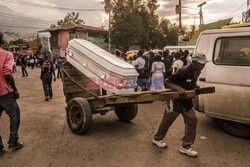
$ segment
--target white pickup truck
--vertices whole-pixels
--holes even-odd
[[[196,99],[195,108],[199,111],[203,112],[208,116],[215,118],[219,121],[220,125],[229,133],[236,136],[244,138],[250,138],[250,27],[246,27],[242,28],[232,28],[208,30],[201,33],[196,45],[195,52],[201,52],[205,54],[210,61],[202,72],[199,79],[198,83],[201,87],[206,86],[204,87],[214,86],[216,91],[214,94],[201,96]]]

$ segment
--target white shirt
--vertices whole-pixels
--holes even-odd
[[[138,69],[143,69],[145,65],[145,60],[141,57],[140,57],[136,59],[134,63],[135,66],[138,65]]]
[[[152,70],[150,70],[154,73],[161,73],[165,72],[165,66],[163,62],[157,61],[158,62],[154,62],[152,65]]]
[[[187,65],[191,64],[192,62],[192,58],[189,54],[186,59],[187,63]]]
[[[176,72],[183,67],[183,63],[182,60],[179,59],[175,61],[174,62],[172,66],[173,72],[172,74],[174,74],[174,69],[177,68],[177,71]]]
[[[131,63],[131,66],[132,64],[135,68],[135,62],[137,61],[133,60]]]

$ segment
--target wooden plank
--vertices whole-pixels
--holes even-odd
[[[65,85],[69,86],[73,85],[77,85],[71,81],[67,81],[63,83],[65,83]],[[79,84],[83,86],[83,87],[87,87],[89,84],[85,82],[76,82]]]
[[[86,76],[72,76],[72,78],[75,82],[79,83],[84,82],[88,82],[86,80]],[[65,76],[64,78],[64,82],[70,82],[68,81],[72,82],[69,78]]]
[[[88,98],[93,96],[91,95],[86,92],[75,92],[73,93],[69,93],[65,94],[66,98],[66,102],[68,102],[72,99],[77,97]]]
[[[124,97],[126,96],[113,99],[111,98],[105,98],[106,104],[109,105],[117,104],[134,103],[138,103],[154,101],[161,100],[179,99],[180,97],[180,95],[176,92],[167,92],[169,93],[149,94],[142,94],[137,96],[131,97],[132,96]],[[196,95],[195,91],[188,91],[190,92],[186,92],[186,94],[187,98],[192,98],[196,96]]]
[[[69,85],[71,86],[67,85],[64,87],[65,94],[66,93],[72,93],[83,92],[84,90],[80,88],[76,85]],[[94,89],[92,90],[88,90],[91,92],[97,95],[98,96],[100,96],[100,89]]]
[[[194,98],[197,95],[202,94],[213,93],[215,92],[215,88],[214,87],[211,87],[207,88],[203,88],[196,90],[194,90],[186,91],[185,94],[179,95],[178,92],[169,92],[169,90],[154,92],[151,91],[147,92],[141,92],[132,94],[116,95],[101,96],[100,99],[105,101],[105,105],[107,106],[114,105],[130,103],[143,103],[155,101],[160,100],[180,99]],[[89,99],[90,102],[96,106],[99,106],[98,101],[97,99]]]
[[[67,71],[70,76],[83,76],[83,74],[79,72],[72,70],[68,70],[70,71]]]

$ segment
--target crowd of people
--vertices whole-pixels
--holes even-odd
[[[192,56],[187,50],[170,53],[168,50],[156,52],[145,52],[141,50],[134,58],[126,59],[126,55],[123,53],[116,53],[116,55],[132,64],[139,74],[135,91],[141,89],[144,91],[151,89],[151,90],[169,88],[176,91],[180,94],[185,94],[185,90],[193,90],[197,88],[196,82],[203,68],[208,61],[203,53],[196,53]],[[60,77],[59,65],[57,56],[53,56],[51,52],[42,53],[41,58],[24,55],[15,56],[10,52],[1,48],[3,42],[3,33],[0,32],[0,118],[3,111],[6,112],[10,119],[10,134],[8,143],[10,148],[19,149],[23,147],[23,143],[19,141],[18,131],[20,123],[20,110],[16,100],[19,98],[19,93],[15,85],[14,79],[12,75],[16,70],[16,65],[20,65],[22,70],[23,77],[29,77],[26,68],[27,66],[32,69],[36,67],[41,68],[40,78],[42,82],[46,102],[53,98],[52,82],[56,80],[55,69],[58,69],[57,79]],[[151,141],[158,147],[164,148],[168,145],[163,140],[172,124],[179,115],[182,114],[185,122],[185,132],[179,152],[192,156],[197,156],[197,152],[191,149],[191,145],[194,144],[196,133],[197,119],[193,107],[192,99],[177,99],[173,101],[173,111],[165,110],[162,121],[157,132]],[[3,145],[1,135],[0,136],[0,156],[7,152]]]
[[[192,63],[192,53],[191,53],[187,50],[184,51],[180,50],[179,51],[170,53],[169,50],[160,51],[156,52],[150,51],[146,51],[140,50],[137,54],[137,55],[127,58],[125,53],[121,52],[118,50],[115,51],[116,56],[133,65],[136,69],[139,74],[137,81],[137,86],[135,89],[136,92],[139,88],[140,89],[144,91],[151,89],[150,90],[164,89],[165,88],[164,84],[164,80],[176,72],[183,67]]]
[[[190,54],[188,50],[175,52],[171,53],[167,50],[163,51],[160,51],[156,53],[152,52],[145,52],[141,50],[136,56],[129,61],[135,68],[139,74],[137,81],[137,85],[135,91],[140,88],[142,91],[161,89],[165,89],[165,87],[176,91],[180,94],[185,94],[185,90],[193,90],[198,88],[196,83],[199,76],[202,70],[205,66],[205,64],[209,62],[206,57],[203,53],[195,53],[194,55]],[[198,155],[198,153],[190,148],[194,143],[196,135],[197,120],[195,112],[193,108],[193,104],[192,99],[179,99],[167,101],[167,105],[163,115],[163,118],[159,126],[157,131],[152,140],[155,145],[161,148],[166,148],[167,144],[163,140],[167,134],[168,130],[172,124],[180,114],[182,115],[184,120],[185,126],[185,131],[179,151],[181,153],[194,157]],[[149,57],[146,55],[149,54]],[[117,57],[124,58],[119,56]],[[172,107],[169,105],[172,104]]]
[[[20,123],[20,111],[19,106],[16,100],[19,98],[19,93],[15,85],[14,77],[11,75],[17,71],[17,66],[21,66],[22,73],[22,77],[29,77],[26,67],[33,69],[36,68],[41,68],[40,78],[42,81],[43,88],[45,97],[45,101],[48,101],[53,98],[52,83],[53,80],[56,81],[56,77],[55,72],[56,68],[58,71],[57,78],[60,78],[60,72],[58,60],[58,56],[53,56],[51,52],[42,53],[42,55],[38,57],[34,56],[29,56],[20,54],[20,55],[13,54],[10,52],[1,48],[1,45],[4,43],[3,38],[3,33],[0,32],[0,118],[4,110],[10,119],[10,134],[8,143],[9,145],[9,149],[19,149],[23,147],[23,143],[19,142],[19,138],[18,131]],[[4,147],[1,136],[0,134],[0,156],[6,153],[8,151]]]
[[[31,69],[43,67],[42,66],[44,62],[44,58],[47,57],[43,55],[46,54],[52,54],[49,52],[45,53],[42,53],[41,56],[35,56],[23,54],[19,54],[13,53],[14,59],[13,72],[14,74],[17,70],[16,66],[21,66],[22,72],[22,77],[28,77],[28,74],[26,69],[27,67]],[[59,62],[59,57],[56,55],[51,56],[53,57],[52,61],[54,65],[56,71],[57,68],[58,70],[59,65],[58,60]],[[57,78],[60,78],[60,74],[58,71]]]

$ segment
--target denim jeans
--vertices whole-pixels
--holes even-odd
[[[8,94],[1,96],[0,97],[0,108],[1,108],[6,112],[10,119],[10,132],[8,144],[13,144],[17,143],[19,138],[18,133],[18,131],[20,123],[20,110],[13,93],[8,93]],[[4,146],[3,145],[1,135],[0,136],[0,148]]]
[[[23,76],[28,76],[28,74],[26,70],[26,66],[24,65],[22,65],[21,68],[22,68],[22,72]]]
[[[52,82],[47,82],[43,81],[42,83],[43,85],[44,93],[45,97],[53,97],[52,86]]]

